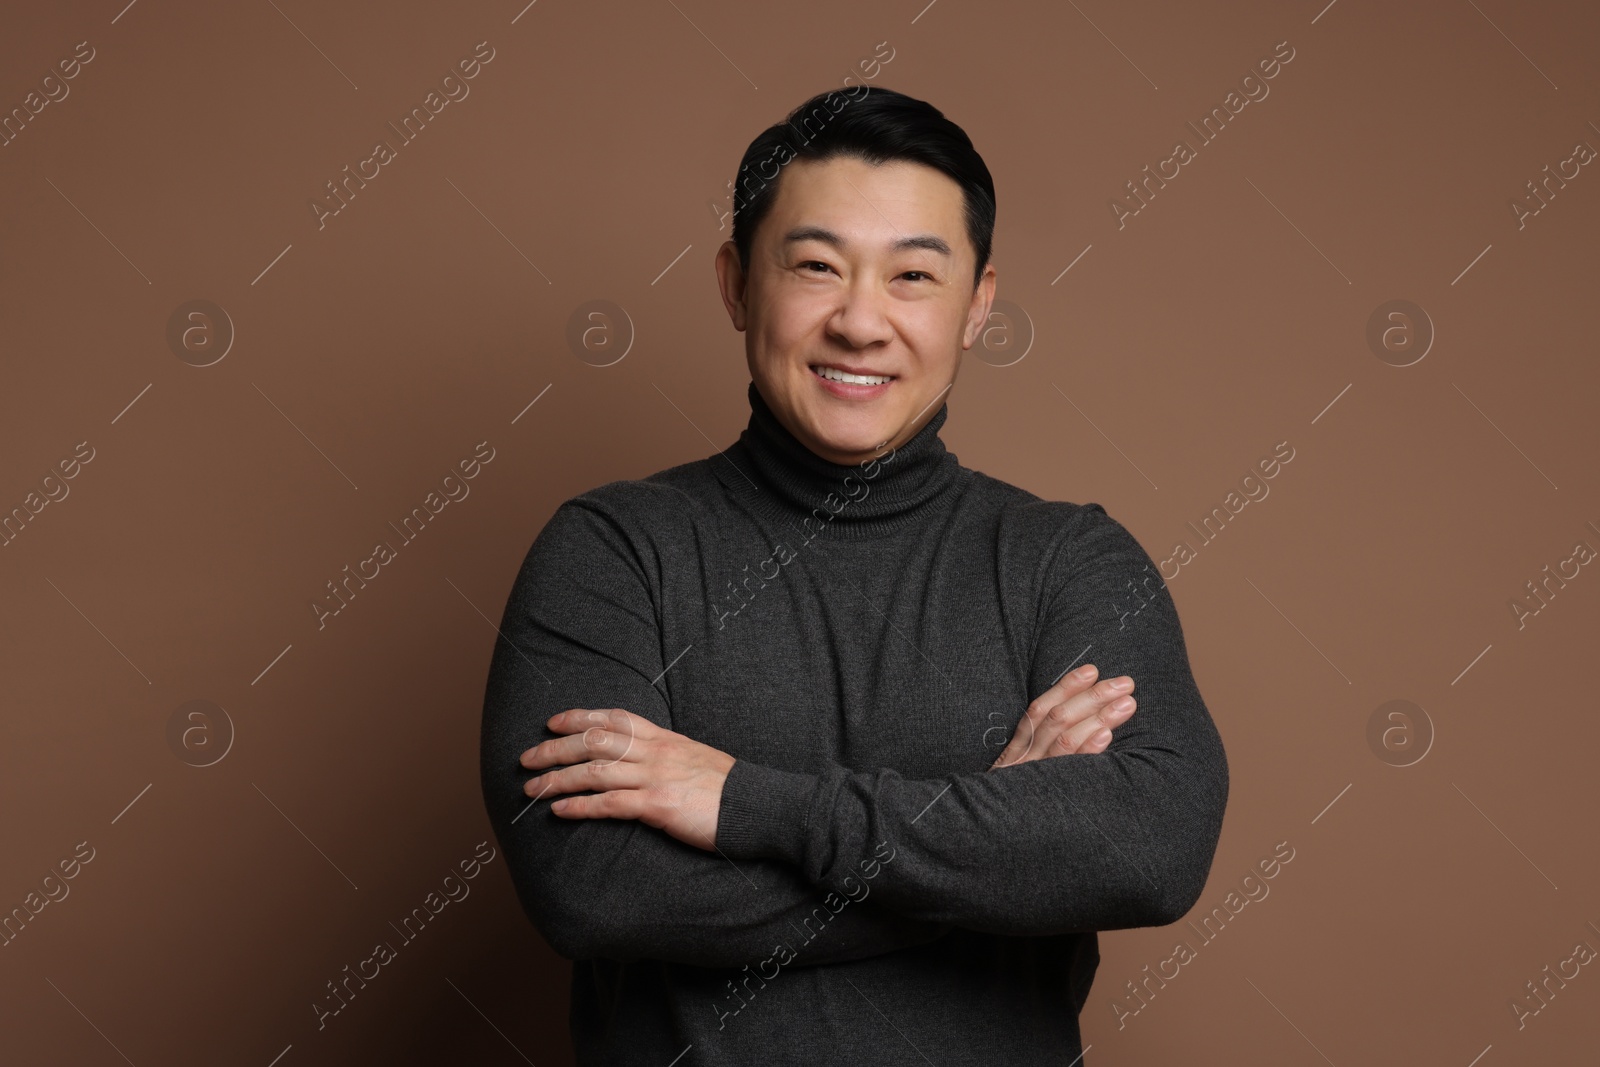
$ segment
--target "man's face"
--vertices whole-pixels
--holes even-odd
[[[741,273],[733,241],[723,244],[716,261],[719,284],[735,328],[746,333],[746,353],[752,380],[781,423],[813,452],[838,464],[857,465],[909,439],[937,412],[957,374],[962,352],[972,345],[986,322],[995,287],[995,269],[988,265],[977,288],[972,283],[976,253],[967,236],[961,187],[933,167],[901,161],[875,166],[855,158],[839,157],[820,163],[800,158],[783,167],[772,207],[753,237],[748,275]],[[828,380],[823,374],[843,371],[872,377],[868,384]]]

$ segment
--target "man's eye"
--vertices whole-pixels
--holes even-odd
[[[832,269],[827,264],[820,261],[806,261],[800,265],[802,268],[814,266],[823,268],[825,270]]]
[[[918,275],[923,279],[931,279],[931,275],[926,274],[925,272],[915,271],[910,271],[901,276]]]

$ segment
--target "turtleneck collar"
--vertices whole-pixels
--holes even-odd
[[[779,421],[752,381],[747,388],[751,414],[746,430],[723,454],[732,463],[713,463],[719,479],[760,514],[808,533],[822,528],[822,536],[844,540],[856,540],[890,534],[932,514],[954,486],[962,471],[956,455],[948,451],[938,434],[948,415],[947,403],[905,444],[863,465],[841,465],[814,454]],[[814,516],[810,526],[802,527],[807,516]]]

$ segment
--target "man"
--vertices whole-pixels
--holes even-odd
[[[633,481],[616,481],[562,503],[532,545],[510,596],[486,687],[481,776],[488,810],[526,914],[559,953],[574,960],[571,1025],[580,1065],[1072,1064],[1082,1051],[1078,1020],[1099,958],[1095,931],[1177,922],[1202,893],[1220,831],[1229,785],[1223,745],[1193,680],[1175,607],[1147,553],[1099,504],[1054,503],[960,465],[938,437],[961,357],[983,330],[995,290],[993,181],[965,133],[927,104],[879,87],[817,96],[753,141],[742,162],[733,234],[715,259],[722,300],[746,340],[751,418],[742,438],[719,454]]]

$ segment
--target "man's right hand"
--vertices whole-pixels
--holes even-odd
[[[1134,680],[1126,675],[1093,684],[1098,672],[1094,665],[1088,664],[1067,674],[1030,704],[1006,748],[992,766],[991,770],[1039,759],[1070,754],[1090,754],[1102,752],[1110,744],[1112,727],[1127,721],[1137,704],[1131,694]]]

